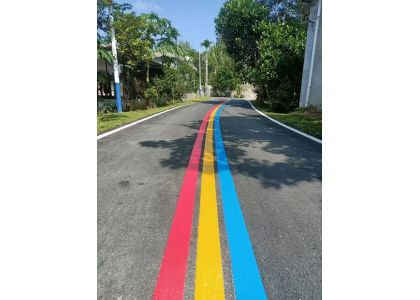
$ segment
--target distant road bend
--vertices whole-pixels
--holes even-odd
[[[263,117],[245,100],[214,98],[213,100],[186,106],[152,118],[98,140],[97,148],[98,194],[98,219],[98,299],[321,299],[321,224],[322,146]]]

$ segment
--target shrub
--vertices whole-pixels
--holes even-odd
[[[239,82],[237,78],[233,69],[229,67],[223,66],[217,73],[213,78],[212,82],[212,86],[213,92],[215,96],[230,97],[231,93],[237,86]]]
[[[159,106],[158,95],[159,97],[157,90],[155,86],[149,86],[144,92],[144,96],[146,100],[147,104],[147,106]]]
[[[156,79],[154,83],[156,87],[157,92],[160,98],[165,102],[170,100],[175,101],[181,101],[184,95],[190,92],[194,92],[194,83],[195,75],[194,71],[187,64],[180,63],[178,67],[176,68],[169,66],[164,66],[164,75]]]

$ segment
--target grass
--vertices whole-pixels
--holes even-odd
[[[252,102],[257,108],[261,111],[272,118],[301,131],[318,138],[322,140],[322,111],[314,107],[302,108],[298,108],[291,112],[287,113],[279,113],[270,111],[270,108],[258,102]]]
[[[126,124],[139,120],[157,113],[165,111],[172,108],[188,105],[199,102],[211,99],[208,97],[197,97],[199,98],[185,100],[181,102],[176,103],[161,107],[146,109],[148,110],[139,110],[120,113],[101,113],[97,115],[97,133],[99,134],[119,127]]]

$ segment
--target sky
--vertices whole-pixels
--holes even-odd
[[[215,42],[216,38],[215,31],[214,20],[223,4],[226,0],[118,0],[117,2],[122,3],[124,2],[132,4],[133,10],[137,13],[148,13],[153,11],[161,17],[169,19],[174,27],[178,30],[181,36],[179,40],[189,41],[193,48],[199,51],[201,42],[206,39]]]

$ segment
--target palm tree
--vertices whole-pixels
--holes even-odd
[[[212,43],[207,39],[201,43],[201,47],[202,46],[206,48],[206,62],[205,79],[205,95],[208,96],[209,96],[208,89],[208,49]]]
[[[215,45],[211,47],[209,54],[210,62],[211,65],[213,65],[213,70],[215,76],[217,74],[217,70],[219,66],[222,66],[226,64],[225,58],[223,55],[224,48],[223,44],[219,43],[216,43]]]

